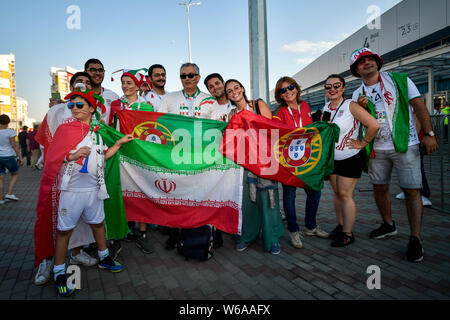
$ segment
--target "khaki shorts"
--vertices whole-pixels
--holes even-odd
[[[420,162],[419,144],[408,147],[407,153],[399,153],[394,150],[379,150],[375,151],[375,158],[369,160],[369,176],[372,184],[381,185],[390,184],[392,169],[394,169],[397,175],[400,187],[406,189],[422,189],[422,180]]]

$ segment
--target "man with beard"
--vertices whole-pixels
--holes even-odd
[[[120,98],[117,94],[110,90],[102,87],[102,83],[104,79],[105,75],[105,70],[103,65],[101,61],[97,59],[93,58],[86,62],[84,67],[84,71],[90,75],[91,79],[91,83],[92,91],[96,94],[101,96],[105,101],[106,112],[101,115],[101,120],[107,122],[109,118],[109,114],[111,109],[111,102]]]
[[[204,81],[205,86],[213,97],[216,98],[218,105],[218,111],[220,114],[219,118],[224,121],[227,121],[227,116],[231,111],[231,110],[235,108],[228,99],[225,92],[224,85],[224,81],[222,76],[218,73],[214,73],[207,76]]]
[[[166,77],[166,70],[162,65],[158,64],[154,64],[149,68],[148,73],[148,79],[152,85],[152,89],[146,94],[145,98],[153,107],[155,112],[158,112],[162,101],[164,97],[169,93],[165,91]]]

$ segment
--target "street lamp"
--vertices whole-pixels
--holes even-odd
[[[198,2],[193,3],[192,0],[189,0],[189,2],[184,1],[183,3],[179,3],[179,5],[183,5],[186,6],[187,12],[187,19],[188,37],[188,46],[189,62],[191,62],[192,64],[191,49],[190,30],[190,17],[189,19],[190,6],[195,5],[199,5],[202,3]]]

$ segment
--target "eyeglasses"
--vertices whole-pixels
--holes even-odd
[[[101,68],[97,68],[99,69],[95,68],[92,67],[88,69],[91,73],[104,73],[105,71],[105,69]]]
[[[280,89],[280,93],[283,94],[287,92],[287,90],[292,91],[295,89],[295,85],[293,84],[289,85],[288,87],[282,88]]]
[[[75,102],[77,103],[72,102],[69,102],[67,105],[69,109],[73,109],[75,106],[79,109],[82,109],[84,107],[84,103],[80,102]]]
[[[198,74],[194,74],[190,73],[191,74],[182,74],[181,73],[180,78],[184,80],[185,79],[187,78],[192,79],[197,76],[198,76]]]
[[[333,84],[327,84],[324,86],[325,90],[331,90],[332,88],[336,89],[340,89],[342,87],[342,83],[341,82],[337,82]]]

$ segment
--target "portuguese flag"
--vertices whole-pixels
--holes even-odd
[[[243,110],[232,117],[225,132],[220,150],[227,157],[260,177],[281,182],[287,185],[315,190],[321,190],[323,186],[323,178],[333,172],[334,166],[334,149],[339,137],[339,129],[337,125],[324,122],[316,122],[301,128],[294,128],[273,120],[255,114],[247,110]]]
[[[181,228],[193,228],[209,224],[228,233],[236,234],[240,233],[241,225],[243,169],[223,156],[218,150],[226,123],[215,121],[162,113],[126,110],[117,112],[122,134],[101,123],[99,132],[107,145],[111,146],[124,134],[132,133],[136,139],[122,146],[115,156],[107,161],[105,177],[110,199],[105,200],[105,213],[109,228],[107,232],[109,239],[121,238],[127,230],[126,221],[134,221]]]

